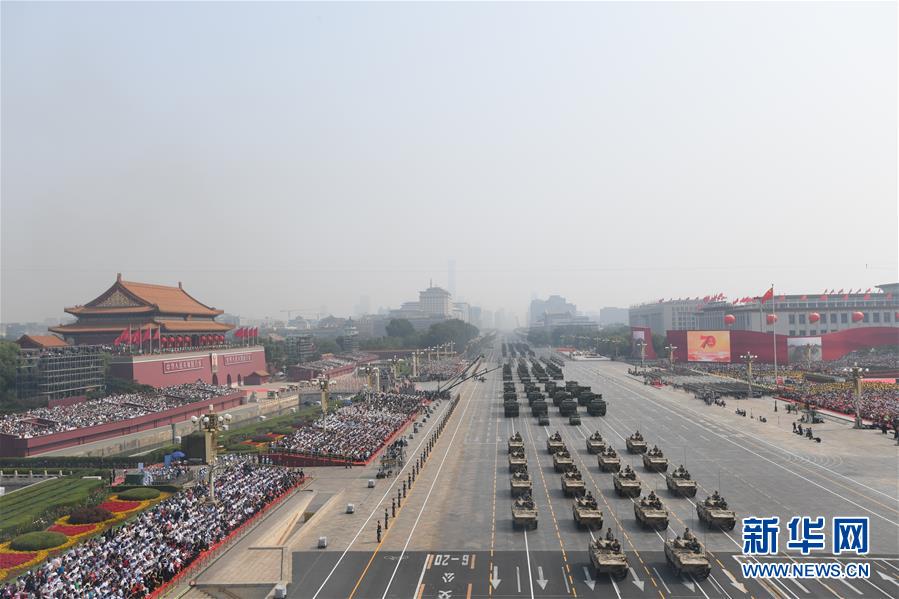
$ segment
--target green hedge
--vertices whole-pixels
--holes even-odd
[[[118,499],[134,501],[141,501],[154,499],[160,496],[160,492],[156,489],[148,487],[136,487],[117,494]]]
[[[17,470],[21,473],[29,470],[41,471],[45,469],[49,471],[62,469],[67,470],[77,468],[100,468],[104,469],[119,468],[135,468],[138,463],[151,464],[162,462],[165,455],[180,449],[180,446],[170,445],[139,456],[117,456],[105,457],[83,456],[55,456],[24,458],[0,458],[0,469],[7,471]]]
[[[158,485],[141,486],[121,485],[109,488],[111,491],[119,495],[130,490],[137,489],[152,489],[173,494],[181,491],[181,487],[173,485],[163,485]]]
[[[45,549],[49,549],[60,546],[66,543],[68,539],[67,535],[57,532],[38,531],[26,533],[15,538],[11,541],[10,547],[14,550],[19,551],[37,551]]]
[[[68,523],[75,525],[97,523],[111,519],[113,515],[110,511],[98,506],[90,506],[86,507],[78,508],[69,513]]]

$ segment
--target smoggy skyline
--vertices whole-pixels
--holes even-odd
[[[63,307],[91,301],[122,273],[125,279],[175,285],[179,281],[201,301],[242,316],[284,318],[283,309],[327,309],[345,315],[366,295],[373,310],[411,300],[431,281],[446,288],[451,260],[457,296],[488,309],[504,309],[523,317],[532,295],[562,294],[582,310],[722,292],[734,297],[762,293],[773,281],[779,293],[819,292],[826,288],[865,288],[897,280],[896,5],[891,3],[768,3],[417,4],[215,3],[2,3],[2,181],[0,187],[3,322],[63,318]]]

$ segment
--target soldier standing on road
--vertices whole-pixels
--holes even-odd
[[[376,534],[377,542],[379,543],[381,542],[382,532],[382,528],[379,520],[377,525]]]

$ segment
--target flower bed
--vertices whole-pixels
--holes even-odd
[[[135,501],[109,500],[100,504],[100,507],[114,513],[120,513],[132,511],[138,509],[145,502]]]
[[[70,525],[57,523],[47,529],[48,531],[61,533],[69,537],[81,536],[93,532],[97,529],[98,525],[96,524]]]

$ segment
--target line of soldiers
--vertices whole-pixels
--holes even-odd
[[[640,505],[645,508],[648,508],[658,510],[662,510],[662,505],[661,501],[652,489],[649,494],[645,496],[640,499]]]
[[[673,542],[675,547],[684,549],[688,549],[696,553],[702,553],[702,548],[699,542],[687,526],[685,530],[683,537],[678,535]]]

